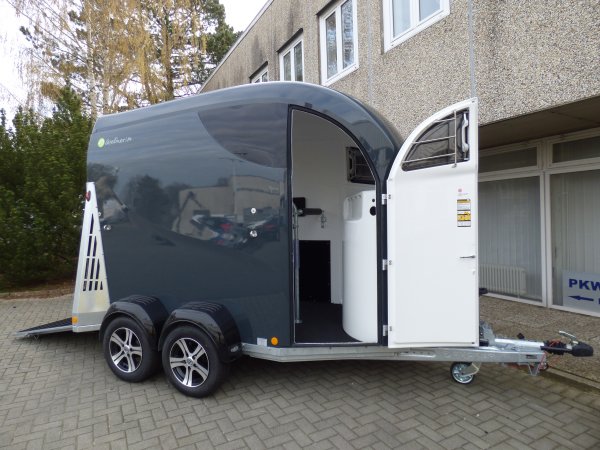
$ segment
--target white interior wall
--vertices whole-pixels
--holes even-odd
[[[346,147],[356,145],[345,132],[330,122],[315,115],[300,111],[294,111],[292,125],[292,187],[293,197],[306,197],[306,208],[322,208],[328,221],[322,229],[320,216],[299,217],[299,240],[327,240],[331,242],[331,303],[343,303],[342,295],[343,287],[342,257],[343,215],[343,204],[346,197],[367,189],[373,189],[374,186],[347,182]]]

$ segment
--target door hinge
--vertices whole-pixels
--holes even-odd
[[[393,330],[391,325],[383,325],[383,329],[382,332],[383,336],[388,336],[388,333]]]
[[[381,198],[382,200],[382,205],[387,205],[389,199],[391,199],[391,194],[382,194]]]
[[[392,265],[392,261],[387,259],[383,259],[382,262],[382,270],[385,271],[389,268],[387,267]]]

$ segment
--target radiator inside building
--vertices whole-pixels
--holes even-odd
[[[489,292],[505,294],[510,295],[521,296],[525,295],[527,291],[526,286],[526,272],[524,268],[516,266],[492,265],[482,264],[480,267],[480,286],[487,288]]]

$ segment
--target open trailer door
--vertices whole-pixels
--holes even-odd
[[[477,99],[471,99],[451,106],[433,115],[414,130],[400,149],[387,180],[388,304],[388,346],[393,347],[478,346],[479,310],[478,305],[477,164],[478,160],[477,115]]]

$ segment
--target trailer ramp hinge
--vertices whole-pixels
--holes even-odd
[[[382,194],[381,197],[381,201],[383,206],[387,205],[389,199],[391,199],[391,194]]]
[[[387,271],[389,265],[390,266],[392,263],[392,261],[387,259],[383,259],[382,262],[382,269],[383,271]]]

